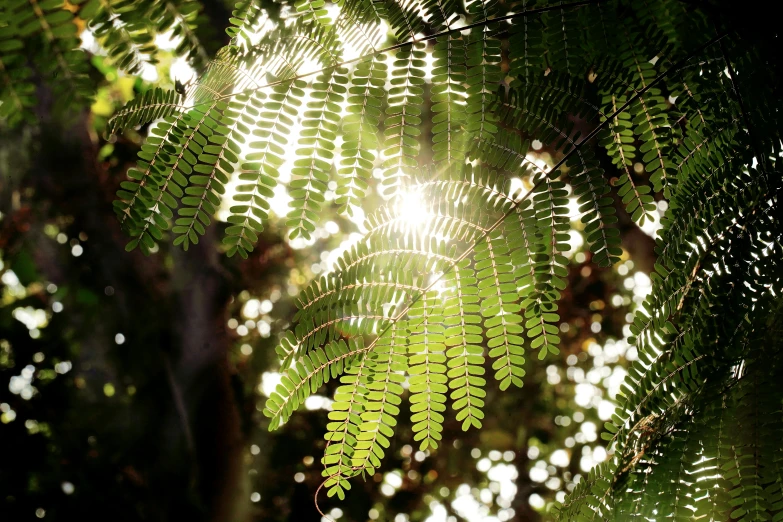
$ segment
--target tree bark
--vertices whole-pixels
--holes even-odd
[[[190,492],[178,499],[167,498],[153,519],[170,520],[182,514],[182,502],[185,498],[202,507],[188,516],[202,520],[239,520],[234,517],[245,440],[231,380],[233,372],[228,357],[232,341],[225,326],[232,285],[219,260],[214,226],[190,252],[184,253],[173,247],[169,269],[164,252],[145,258],[137,251],[129,253],[123,248],[128,239],[120,228],[111,206],[119,179],[97,160],[99,146],[88,131],[90,123],[86,113],[65,132],[46,117],[38,140],[45,154],[36,154],[22,189],[33,189],[30,204],[34,215],[27,234],[16,236],[16,242],[33,242],[34,261],[44,280],[60,285],[79,284],[107,303],[100,318],[81,317],[78,308],[72,312],[76,321],[91,321],[99,328],[81,340],[79,361],[93,368],[101,368],[101,377],[117,382],[139,383],[139,400],[131,408],[131,418],[145,419],[153,425],[135,444],[153,449],[155,455],[144,470],[129,464],[124,474],[154,495],[174,486]],[[62,216],[72,219],[66,230],[71,238],[82,235],[83,253],[78,257],[68,255],[43,233],[43,224]],[[121,332],[128,341],[121,347],[114,340],[115,333]]]

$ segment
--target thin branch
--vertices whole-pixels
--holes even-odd
[[[195,454],[195,447],[194,440],[190,426],[188,413],[184,403],[181,391],[174,376],[168,354],[163,354],[163,362],[175,407],[179,417],[189,454],[193,457]]]
[[[397,50],[420,43],[431,41],[454,33],[505,21],[509,21],[531,15],[539,14],[555,10],[576,8],[599,3],[606,0],[584,0],[565,4],[541,7],[490,19],[485,19],[463,26],[446,30],[420,39],[403,42],[348,60],[333,64],[327,67],[280,80],[273,81],[255,88],[224,95],[215,100],[218,100],[245,93],[252,93],[258,90],[316,75],[334,69],[365,60],[372,57]],[[192,108],[210,103],[213,99],[190,106]]]
[[[638,404],[636,408],[632,413],[638,416],[641,412],[642,405],[663,385],[667,383],[673,376],[682,371],[691,365],[704,358],[708,355],[702,354],[684,364],[677,367],[657,383]],[[620,435],[621,431],[618,431],[609,442],[611,443],[615,442],[615,439]],[[628,433],[630,434],[634,431],[641,421],[640,419]]]

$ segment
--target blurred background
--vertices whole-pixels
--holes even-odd
[[[350,217],[338,213],[334,186],[326,195],[328,205],[312,241],[288,240],[283,224],[289,198],[281,186],[271,203],[271,220],[250,258],[226,257],[220,241],[224,222],[210,229],[198,245],[185,252],[166,243],[152,256],[125,251],[126,239],[111,208],[115,193],[134,161],[147,128],[111,137],[103,135],[107,119],[133,97],[155,86],[173,89],[175,80],[186,81],[196,74],[185,59],[174,56],[178,41],[165,33],[155,36],[160,61],[131,76],[116,69],[93,34],[82,26],[81,37],[98,94],[75,118],[56,118],[44,82],[39,87],[38,124],[9,129],[0,122],[0,520],[165,521],[318,521],[313,497],[322,479],[320,460],[333,380],[280,430],[270,433],[260,409],[279,379],[275,344],[296,311],[292,300],[309,281],[332,268],[339,255],[361,236],[364,216],[384,203],[377,191]],[[320,496],[320,508],[336,521],[452,522],[545,521],[548,508],[570,490],[577,479],[607,455],[598,433],[612,414],[628,362],[636,357],[626,341],[631,314],[649,292],[656,220],[638,229],[616,201],[624,252],[621,262],[607,270],[591,265],[578,221],[572,221],[569,283],[561,304],[562,354],[542,361],[528,357],[524,388],[501,392],[489,385],[484,429],[461,432],[460,423],[447,419],[441,447],[435,452],[416,451],[405,410],[380,474],[357,480],[345,502]],[[231,10],[229,2],[204,0],[198,34],[210,55],[222,45]],[[530,156],[542,165],[557,161],[542,143],[532,142]]]

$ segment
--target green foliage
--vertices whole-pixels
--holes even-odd
[[[173,53],[187,57],[195,67],[202,68],[208,61],[207,53],[194,32],[200,4],[190,0],[79,0],[68,2],[61,0],[11,0],[0,5],[0,115],[12,125],[33,118],[33,109],[38,102],[54,103],[55,114],[71,114],[93,96],[96,86],[90,76],[89,59],[86,52],[80,49],[82,27],[88,26],[97,42],[106,52],[109,63],[129,73],[139,73],[144,64],[156,65],[158,51],[155,41],[156,35],[170,32],[170,38],[181,41]],[[144,123],[140,117],[131,115],[135,110],[146,108],[145,114],[151,118],[163,117],[157,104],[164,98],[167,105],[173,102],[170,95],[158,91],[156,99],[146,98],[133,101],[126,111],[127,120],[115,119],[111,132]],[[52,91],[39,100],[41,86]]]
[[[290,184],[291,195],[294,200],[287,224],[292,229],[291,238],[301,236],[308,239],[315,230],[315,226],[323,201],[323,194],[327,189],[338,129],[340,105],[345,98],[347,78],[345,69],[339,68],[330,68],[317,77],[313,85],[312,101],[307,104],[308,111],[304,111],[299,142],[300,148],[296,150],[297,159],[291,172],[294,177]]]
[[[382,164],[383,171],[383,187],[385,195],[393,195],[404,189],[406,182],[418,165],[417,158],[420,150],[421,112],[424,78],[425,52],[415,45],[397,52],[394,57],[391,84],[386,112],[383,148],[384,160]]]
[[[185,109],[179,94],[173,91],[167,91],[159,88],[155,88],[147,91],[130,102],[120,111],[114,114],[107,124],[107,133],[114,133],[121,129],[131,128],[147,124],[158,119],[165,118]]]
[[[252,250],[257,238],[257,232],[263,230],[262,220],[267,218],[268,200],[273,194],[273,190],[277,183],[278,169],[283,163],[284,149],[288,142],[288,135],[303,93],[304,82],[295,81],[276,85],[269,97],[270,102],[264,103],[261,96],[251,97],[251,106],[250,117],[265,124],[253,130],[252,135],[260,138],[249,143],[250,152],[244,158],[250,162],[241,166],[239,178],[244,183],[239,186],[234,197],[235,205],[230,208],[231,215],[228,220],[232,225],[227,229],[225,241],[230,247],[228,255],[238,252],[243,258]],[[254,120],[250,119],[247,124],[251,126]]]
[[[277,349],[285,374],[264,410],[274,430],[329,379],[340,379],[326,437],[324,478],[330,495],[343,496],[352,476],[376,471],[390,442],[403,397],[409,399],[415,439],[423,450],[438,448],[448,402],[463,429],[481,428],[488,366],[502,389],[522,385],[525,351],[535,350],[539,359],[559,355],[559,300],[566,289],[571,207],[576,206],[593,262],[608,267],[622,256],[617,209],[641,225],[653,218],[662,200],[669,204],[658,233],[653,290],[631,327],[639,358],[629,371],[619,409],[605,428],[614,453],[573,490],[556,514],[562,520],[626,520],[632,516],[758,520],[781,517],[780,408],[778,342],[781,248],[780,197],[781,101],[767,85],[779,85],[769,48],[757,48],[730,16],[678,2],[520,2],[504,17],[498,2],[468,1],[465,12],[454,2],[344,1],[334,21],[323,0],[302,0],[288,20],[255,36],[263,11],[252,4],[239,5],[228,30],[234,40],[211,61],[186,100],[155,90],[130,103],[109,125],[112,133],[158,119],[118,195],[117,214],[133,238],[128,247],[153,251],[173,222],[174,244],[195,244],[222,203],[225,187],[236,173],[240,183],[229,213],[225,242],[227,253],[248,256],[267,219],[275,187],[284,178],[293,200],[286,223],[292,237],[312,238],[331,183],[341,211],[350,215],[368,191],[375,168],[387,206],[367,218],[365,235],[345,252],[332,271],[311,283],[298,299],[299,312]],[[15,2],[0,17],[0,45],[11,52],[1,63],[24,67],[16,34],[39,34],[73,44],[74,31],[38,29],[43,19],[59,29],[66,15],[35,17]],[[4,105],[31,106],[24,73],[14,72],[1,95]],[[124,54],[132,50],[104,23],[111,52],[129,68],[138,61]],[[534,141],[552,153],[556,165],[545,170],[526,157]],[[188,14],[178,26],[191,59],[201,54],[188,40]],[[378,45],[381,20],[397,40],[382,49]],[[158,30],[172,19],[160,5],[151,11]],[[56,52],[46,64],[72,70],[70,61]]]
[[[57,108],[63,110],[91,95],[91,87],[88,79],[84,53],[77,49],[78,43],[77,28],[74,15],[71,11],[65,9],[62,0],[51,0],[40,2],[36,0],[15,0],[4,3],[0,10],[0,40],[3,50],[0,72],[3,75],[0,114],[8,114],[12,124],[30,116],[26,113],[35,103],[32,63],[36,64],[36,72],[44,77],[53,79],[50,85]],[[46,59],[36,60],[36,56],[46,56]],[[7,110],[5,104],[11,105]]]
[[[340,212],[352,215],[354,207],[359,207],[367,190],[379,144],[377,128],[381,117],[381,102],[384,96],[384,88],[388,67],[381,56],[374,56],[357,64],[353,74],[351,85],[348,89],[348,114],[343,121],[344,140],[341,151],[343,158],[340,162],[336,203],[340,205]]]
[[[131,2],[117,2],[113,4],[105,0],[89,0],[80,11],[81,16],[90,21],[90,28],[103,45],[107,49],[109,58],[116,63],[117,67],[133,74],[140,72],[143,62],[155,63],[154,56],[157,50],[154,44],[154,35],[149,32],[146,20],[137,10],[138,6]]]

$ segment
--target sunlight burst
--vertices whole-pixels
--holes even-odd
[[[404,191],[399,194],[395,207],[399,216],[407,229],[421,230],[431,220],[433,216],[429,209],[420,192],[413,188],[412,190]]]

